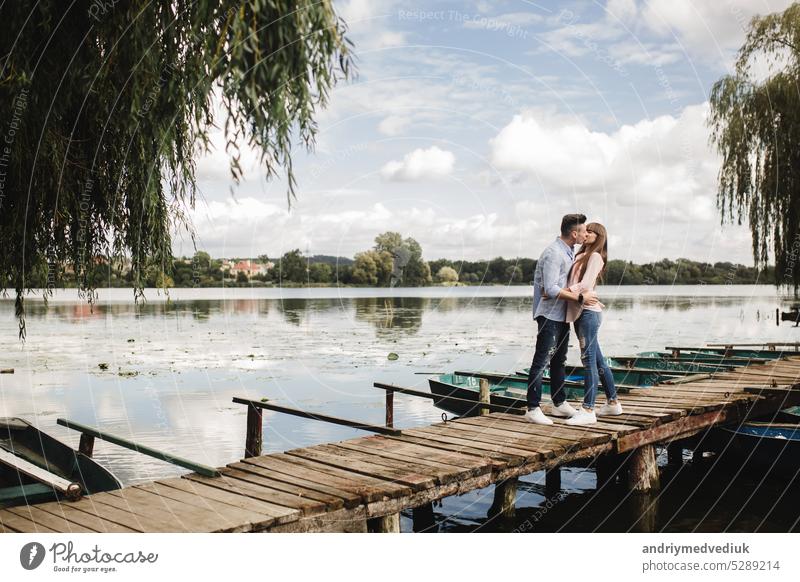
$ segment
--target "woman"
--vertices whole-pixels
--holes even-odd
[[[596,416],[610,416],[622,414],[622,408],[618,401],[612,372],[603,356],[598,340],[598,334],[602,319],[602,303],[584,307],[574,302],[568,302],[566,322],[574,322],[581,350],[581,357],[584,367],[584,381],[585,393],[583,405],[576,414],[566,421],[569,425],[583,425],[597,422]],[[588,223],[585,241],[576,255],[568,283],[570,291],[578,293],[594,290],[597,280],[605,270],[607,262],[607,231],[600,223]],[[608,402],[595,413],[594,408],[597,389],[601,378]]]

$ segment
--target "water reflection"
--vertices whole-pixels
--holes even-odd
[[[421,327],[424,313],[429,310],[431,301],[427,298],[365,298],[352,300],[354,304],[354,313],[356,321],[372,324],[375,330],[376,337],[385,339],[393,337],[398,333],[408,336],[413,336]]]
[[[129,290],[101,291],[101,300],[93,309],[75,298],[28,302],[28,341],[21,345],[17,339],[13,301],[0,301],[0,343],[4,368],[14,368],[16,373],[0,375],[0,416],[22,415],[37,422],[46,430],[75,441],[77,437],[56,426],[55,418],[66,416],[208,464],[223,464],[239,459],[243,445],[245,410],[231,403],[232,396],[269,397],[273,402],[379,424],[383,422],[383,393],[371,387],[375,380],[427,391],[427,373],[469,369],[515,371],[531,364],[535,326],[531,316],[530,289],[497,287],[416,290],[350,290],[246,290],[173,290],[170,302],[150,291],[148,302],[134,306]],[[718,297],[707,287],[699,290],[605,289],[607,310],[601,331],[604,350],[609,355],[661,349],[668,344],[696,345],[709,342],[798,341],[797,329],[789,325],[775,326],[774,313],[778,302],[771,288],[719,289]],[[280,415],[268,417],[266,450],[273,451],[362,435],[357,431]],[[118,448],[103,446],[97,451],[126,484],[176,474],[183,471]],[[441,413],[427,401],[397,396],[395,419],[400,428],[438,422]],[[577,343],[572,335],[568,361],[579,363]],[[576,472],[569,483],[575,488],[582,482]],[[525,493],[536,499],[536,489]]]

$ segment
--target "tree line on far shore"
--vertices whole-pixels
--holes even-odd
[[[168,267],[151,266],[145,274],[146,285],[152,287],[285,286],[312,286],[413,287],[435,285],[527,285],[532,281],[537,260],[529,258],[498,258],[474,261],[442,259],[424,261],[420,244],[412,238],[403,238],[399,233],[389,232],[377,236],[373,247],[350,258],[322,255],[304,256],[298,248],[273,259],[263,254],[251,262],[266,268],[250,274],[228,270],[241,259],[224,260],[212,258],[207,252],[199,251],[192,257],[175,257]],[[662,260],[641,265],[621,260],[610,260],[602,282],[607,285],[767,284],[774,280],[773,266],[762,270],[728,262],[705,263],[686,259]],[[90,269],[90,282],[97,287],[127,287],[133,284],[130,272],[122,261],[98,259]],[[35,287],[74,287],[78,285],[67,274],[56,281],[50,280],[45,266],[32,273]]]

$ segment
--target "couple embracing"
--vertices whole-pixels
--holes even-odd
[[[583,214],[568,214],[562,218],[561,233],[541,254],[534,275],[533,316],[538,325],[535,351],[528,379],[526,420],[538,424],[553,424],[540,407],[543,371],[549,366],[552,405],[549,412],[551,416],[566,418],[566,423],[572,425],[585,425],[597,422],[597,416],[611,416],[623,414],[618,401],[613,376],[599,346],[598,337],[603,307],[594,290],[598,277],[605,271],[607,260],[607,239],[605,227],[598,223],[587,223]],[[567,403],[564,387],[566,359],[569,341],[569,323],[574,323],[581,350],[581,358],[584,368],[584,402],[577,410]],[[606,404],[595,410],[595,399],[601,381],[606,397]],[[575,254],[574,245],[582,245]]]

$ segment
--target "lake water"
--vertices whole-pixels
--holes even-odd
[[[19,343],[12,299],[0,300],[0,368],[14,368],[15,374],[0,374],[0,416],[21,416],[77,447],[78,435],[55,424],[58,417],[69,418],[208,465],[220,466],[242,458],[246,420],[245,407],[231,402],[232,397],[267,398],[274,403],[379,424],[384,421],[384,393],[371,385],[377,381],[428,391],[426,373],[470,369],[513,371],[530,365],[536,325],[532,322],[529,286],[406,289],[174,289],[167,298],[155,290],[146,290],[146,303],[135,306],[131,289],[100,289],[98,302],[91,310],[74,290],[58,291],[46,306],[37,295],[28,300],[27,343]],[[697,346],[712,342],[800,341],[800,330],[786,323],[776,326],[775,310],[789,305],[771,286],[626,286],[599,290],[606,310],[600,338],[606,356],[662,349],[665,345]],[[660,497],[658,527],[667,531],[785,531],[797,528],[797,482],[789,477],[758,479],[737,474],[710,474],[700,466],[676,475]],[[542,473],[524,478],[519,490],[517,519],[506,523],[485,518],[493,496],[491,488],[448,499],[435,508],[440,531],[508,531],[530,522],[534,531],[625,531],[634,526],[636,512],[619,492],[596,493],[592,467],[565,469],[562,493],[555,503],[545,501]],[[264,451],[271,452],[364,435],[352,429],[265,411]],[[95,456],[127,485],[184,473],[183,469],[98,441]],[[404,428],[440,421],[441,413],[427,399],[395,396],[395,427]],[[574,336],[568,361],[579,364],[579,354]],[[411,520],[404,514],[401,528],[411,530]]]

